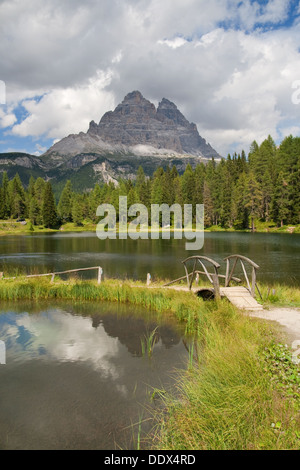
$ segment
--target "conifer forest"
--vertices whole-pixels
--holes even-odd
[[[188,165],[183,174],[179,174],[176,167],[157,168],[151,177],[146,177],[143,169],[140,165],[135,179],[129,180],[120,179],[118,185],[111,183],[97,183],[91,191],[80,193],[73,191],[70,180],[66,182],[61,194],[54,194],[50,181],[31,177],[28,186],[24,187],[18,174],[9,180],[6,172],[3,172],[0,190],[0,219],[29,219],[32,225],[42,225],[46,228],[54,228],[67,222],[73,222],[79,226],[86,220],[97,223],[96,209],[100,204],[107,203],[118,209],[119,196],[127,196],[128,204],[141,203],[150,208],[151,204],[194,204],[204,204],[205,216],[204,223],[206,228],[213,226],[241,230],[254,228],[256,220],[272,222],[277,226],[300,223],[300,137],[287,136],[278,147],[270,136],[259,145],[254,140],[247,155],[243,150],[240,154],[229,155],[217,162],[213,158],[206,164],[200,163],[194,168]]]

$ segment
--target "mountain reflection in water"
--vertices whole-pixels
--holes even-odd
[[[6,449],[113,449],[117,447],[132,448],[136,430],[132,423],[137,423],[145,413],[145,407],[154,388],[169,388],[174,382],[175,370],[186,366],[187,352],[182,341],[182,331],[174,323],[159,321],[147,310],[121,305],[87,303],[78,305],[65,305],[59,304],[42,308],[35,305],[2,307],[0,315],[0,338],[5,342],[7,350],[7,364],[0,367],[0,448]],[[156,328],[156,342],[152,358],[143,357],[141,340]],[[148,424],[143,431],[151,429]]]

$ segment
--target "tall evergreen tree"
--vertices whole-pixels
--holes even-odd
[[[61,195],[59,201],[57,209],[58,215],[62,221],[63,223],[72,221],[72,187],[71,182],[72,181],[68,180],[65,185]]]
[[[44,190],[42,210],[43,223],[46,229],[47,228],[54,228],[57,224],[57,216],[54,196],[52,188],[50,181],[48,181],[45,186],[45,190]]]
[[[77,226],[79,226],[83,225],[84,215],[84,199],[83,195],[78,194],[74,194],[73,198],[72,199],[72,218],[74,222]]]
[[[247,191],[246,189],[247,201],[245,207],[249,209],[249,214],[251,221],[251,229],[254,233],[255,229],[255,219],[259,217],[261,213],[262,199],[262,194],[259,183],[255,177],[254,172],[250,171],[247,177]]]
[[[10,212],[12,218],[16,218],[25,217],[26,211],[26,205],[25,192],[22,183],[18,174],[18,172],[13,179],[13,180],[9,182],[8,188],[10,204]]]

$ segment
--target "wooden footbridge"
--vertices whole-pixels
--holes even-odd
[[[256,280],[256,272],[260,267],[250,259],[240,255],[231,255],[224,259],[226,262],[226,275],[219,274],[220,264],[210,258],[203,256],[193,256],[182,261],[185,271],[185,276],[172,281],[163,287],[171,287],[182,290],[189,290],[204,298],[214,298],[218,299],[225,296],[232,304],[241,309],[254,311],[263,309],[262,305],[257,302],[255,298],[256,292],[261,296]],[[246,285],[247,286],[238,285],[232,286],[230,283],[241,284],[242,280],[232,275],[240,264]],[[211,287],[207,288],[202,288],[198,286],[200,275],[204,275],[209,280]],[[185,279],[187,282],[187,287],[179,286],[175,286],[175,284]],[[224,287],[220,285],[220,280],[224,280]],[[251,270],[251,276],[248,274],[249,266]],[[189,265],[193,268],[189,274]]]

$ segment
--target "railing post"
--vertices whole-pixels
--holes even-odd
[[[251,293],[252,297],[255,297],[255,293],[256,279],[256,271],[255,267],[252,267],[252,280]]]
[[[98,281],[97,279],[98,284],[100,284],[102,280],[103,269],[100,267],[98,267]]]
[[[225,258],[227,262],[226,271],[225,283],[225,287],[229,287],[230,282],[233,277],[233,273],[235,269],[238,259],[240,262],[249,291],[253,298],[255,298],[255,288],[259,290],[256,284],[256,272],[259,266],[250,259],[244,256],[240,255],[232,255]],[[250,281],[248,277],[247,272],[243,263],[246,262],[252,267],[252,285],[250,285]],[[230,272],[230,260],[234,260],[233,266]],[[261,296],[260,292],[259,293]]]
[[[197,261],[197,259],[195,259],[194,263],[193,270],[190,282],[189,290],[191,290],[193,281],[194,280],[195,272]]]
[[[186,273],[187,285],[189,289],[190,291],[191,289],[189,279],[188,269],[187,268],[185,262],[183,262],[185,271]]]
[[[228,259],[226,261],[226,270],[225,283],[225,287],[228,287],[229,283],[229,275],[230,263]]]
[[[215,267],[215,272],[212,277],[213,279],[213,283],[214,289],[215,299],[220,299],[220,294],[219,279],[218,274],[216,269]]]

